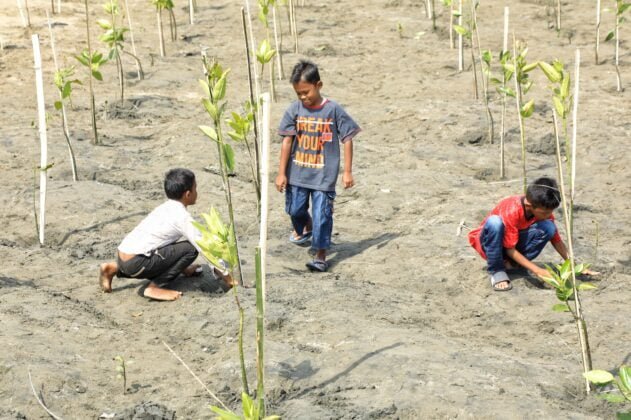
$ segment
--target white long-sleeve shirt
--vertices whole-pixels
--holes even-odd
[[[193,218],[182,203],[178,201],[169,199],[169,200],[157,207],[138,224],[123,240],[117,249],[125,254],[140,255],[145,255],[149,256],[151,252],[161,247],[174,243],[183,237],[187,240],[201,253],[197,240],[201,239],[201,233],[192,224]]]

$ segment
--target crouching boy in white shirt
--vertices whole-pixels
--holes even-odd
[[[201,274],[202,270],[199,265],[193,264],[200,251],[197,240],[201,239],[201,234],[192,224],[193,219],[187,210],[187,206],[195,204],[197,197],[197,187],[194,173],[188,169],[176,168],[167,172],[164,182],[164,188],[168,200],[156,208],[129,233],[118,247],[116,261],[101,264],[99,270],[99,283],[102,290],[107,293],[112,292],[112,281],[114,277],[125,278],[150,279],[149,283],[145,288],[143,294],[147,298],[164,301],[176,300],[181,296],[182,292],[159,287],[178,277],[181,273],[188,277]],[[214,268],[215,274],[220,276],[228,286],[232,286],[233,281],[229,274]],[[182,237],[186,240],[179,241]]]

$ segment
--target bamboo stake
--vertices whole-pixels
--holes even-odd
[[[248,35],[245,12],[244,8],[242,6],[241,11],[245,49],[248,72],[248,80],[250,103],[254,106],[258,104],[255,101],[255,95],[253,89],[253,83],[252,81],[253,77],[252,73],[253,69],[250,50],[250,45],[248,41]],[[258,186],[257,190],[259,193],[258,201],[259,207],[257,212],[260,217],[260,188],[261,184],[260,173],[260,158],[259,135],[259,130],[258,123],[260,120],[258,117],[258,107],[257,105],[252,115],[254,119],[253,124],[255,151],[256,169],[256,181]]]
[[[449,41],[450,49],[454,49],[455,47],[454,39],[453,34],[453,14],[454,10],[453,1],[454,0],[450,1],[449,24]]]
[[[158,27],[159,43],[160,53],[161,57],[165,57],[166,54],[165,49],[164,39],[163,35],[163,31],[161,15],[161,9],[159,6],[157,9],[157,23]]]
[[[293,28],[294,39],[295,49],[295,53],[297,54],[299,53],[298,38],[298,34],[296,20],[296,15],[294,3],[294,0],[289,0],[289,4],[291,9],[291,16]]]
[[[67,143],[71,165],[73,181],[78,181],[77,174],[76,161],[70,139],[70,136],[68,128],[67,116],[63,99],[63,95],[61,91],[59,91],[59,97],[61,105],[62,121],[62,130]],[[54,36],[51,23],[50,18],[46,11],[48,26],[50,37],[51,47],[53,55],[53,59],[55,68],[55,72],[58,72],[59,70],[54,40]]]
[[[477,21],[477,17],[476,8],[473,2],[471,4],[472,19],[476,37],[478,57],[479,58],[483,92],[488,128],[488,133],[489,141],[492,145],[494,142],[494,122],[489,105],[488,84],[489,80],[488,75],[485,77],[483,69],[483,64],[480,39]],[[476,92],[477,90],[477,82],[476,84]],[[473,40],[472,42],[472,49],[473,47]],[[472,35],[472,41],[473,39],[473,33]]]
[[[88,64],[87,68],[88,74],[88,80],[90,95],[91,117],[91,121],[93,136],[93,144],[97,145],[101,143],[100,142],[98,136],[96,117],[96,109],[92,77],[92,71],[90,66]],[[89,23],[88,0],[84,0],[86,23],[86,35],[88,51],[88,55],[91,60],[92,54],[90,36]]]
[[[515,73],[513,77],[515,82],[515,93],[516,97],[517,113],[519,122],[521,145],[522,164],[523,184],[523,189],[525,195],[527,186],[526,159],[525,138],[525,134],[524,119],[521,114],[521,103],[522,99],[521,94],[521,87],[517,75],[517,59],[516,42],[514,32],[513,34],[513,64],[515,71]]]
[[[22,4],[22,0],[17,0],[18,4],[18,10],[20,13],[20,17],[22,20],[22,26],[26,28],[28,26],[30,26],[30,21],[29,23],[26,19],[26,15],[24,12],[24,7]]]
[[[260,93],[259,79],[263,75],[259,76],[256,66],[256,58],[254,57],[252,68],[255,84],[255,100],[252,104],[256,105],[256,119],[259,125],[258,124],[257,128],[259,134],[261,130],[260,124],[261,124]],[[248,30],[250,39],[250,50],[252,55],[254,55],[256,50],[257,46],[252,27],[252,20],[250,12],[249,0],[245,0]],[[259,144],[256,145],[257,155],[260,155],[260,146]],[[258,135],[256,138],[258,139]]]
[[[571,184],[570,186],[571,192],[570,196],[573,204],[575,196],[576,159],[576,149],[577,137],[578,115],[579,89],[580,65],[581,58],[580,51],[577,47],[575,55],[575,68],[574,75],[575,81],[573,102],[572,129],[572,147],[571,160],[572,164],[571,171]]]
[[[41,58],[39,39],[38,34],[32,34],[32,41],[34,59],[35,79],[36,83],[38,110],[38,128],[40,140],[40,165],[39,206],[39,239],[40,245],[44,245],[45,233],[45,213],[47,178],[47,144],[46,117]]]
[[[278,76],[278,80],[284,80],[284,72],[282,58],[282,28],[280,31],[277,27],[281,25],[279,21],[277,25],[276,8],[275,3],[272,8],[272,16],[274,36],[275,41],[276,53],[277,68]]]
[[[500,141],[500,178],[504,179],[506,175],[505,172],[505,128],[506,106],[506,94],[502,92],[502,109],[501,118]],[[509,17],[509,7],[505,5],[504,12],[504,21],[503,44],[502,54],[508,53],[508,39]],[[503,87],[506,83],[505,77],[503,74]]]
[[[257,320],[256,332],[257,348],[257,394],[259,410],[261,417],[265,417],[265,402],[264,379],[265,375],[264,368],[264,328],[266,285],[266,264],[267,234],[269,199],[269,165],[270,143],[271,108],[271,99],[268,93],[262,95],[263,118],[261,180],[262,180],[261,190],[261,221],[260,228],[259,245],[256,249],[256,298]]]
[[[136,49],[134,37],[133,32],[131,14],[130,9],[128,5],[127,0],[123,0],[123,6],[126,12],[129,29],[131,46],[132,46],[132,50],[136,65],[137,73],[138,80],[144,80],[144,73],[141,66],[138,58],[138,54]]]
[[[597,0],[596,3],[596,33],[595,54],[595,64],[598,65],[599,63],[599,36],[601,20],[601,0]]]
[[[28,6],[27,0],[23,0],[23,4],[23,6],[21,2],[22,0],[18,0],[18,6],[21,16],[24,12],[25,14],[26,19],[24,19],[24,15],[22,16],[23,26],[26,27],[30,27],[31,25],[30,18],[30,14]]]
[[[463,36],[460,34],[458,34],[458,71],[461,72],[464,70],[464,61],[463,40]],[[458,25],[462,27],[462,11],[463,13],[462,2],[464,0],[459,0],[459,8]]]
[[[566,198],[563,176],[563,168],[558,131],[558,125],[556,112],[553,107],[553,117],[554,131],[556,143],[556,155],[560,192],[562,200],[562,207],[567,235],[567,244],[572,277],[572,284],[575,306],[575,317],[581,349],[583,372],[586,373],[592,370],[592,362],[586,324],[583,316],[580,298],[577,287],[575,269],[575,261],[573,249],[572,230]],[[591,393],[591,386],[589,380],[585,379],[586,394]]]
[[[60,13],[61,13],[61,0],[57,0],[57,12]]]
[[[194,13],[193,0],[189,0],[189,21],[190,25],[194,25]]]

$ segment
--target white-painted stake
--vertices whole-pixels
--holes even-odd
[[[508,51],[508,39],[509,17],[509,7],[505,5],[504,12],[504,22],[503,43],[503,47],[502,51],[504,52]]]
[[[42,68],[39,39],[38,34],[32,34],[32,42],[34,57],[34,65],[37,96],[38,112],[38,127],[39,131],[41,152],[40,157],[39,214],[39,239],[40,245],[44,245],[45,233],[45,207],[46,197],[47,175],[47,144],[46,121],[45,103],[43,83]]]
[[[576,153],[577,135],[578,113],[579,94],[580,62],[581,58],[580,55],[580,49],[577,48],[575,55],[575,72],[574,76],[575,80],[573,104],[572,127],[571,173],[570,197],[573,203],[575,196],[576,170]]]
[[[267,228],[268,221],[269,193],[268,189],[269,185],[269,166],[270,144],[271,108],[271,99],[270,94],[266,92],[261,95],[262,103],[261,160],[260,170],[261,186],[261,211],[260,240],[259,245],[261,252],[261,266],[262,288],[263,296],[265,296],[266,262]]]
[[[462,34],[458,34],[458,71],[462,72],[464,69],[464,59],[463,42],[463,38]],[[462,26],[463,20],[462,14],[463,12],[463,4],[462,6],[463,1],[459,0],[459,6],[458,13],[459,11],[458,24],[460,26]]]

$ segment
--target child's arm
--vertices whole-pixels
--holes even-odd
[[[534,273],[538,277],[548,277],[549,275],[547,270],[540,267],[526,258],[526,257],[514,248],[507,248],[506,251],[507,256],[524,268]]]
[[[353,142],[351,138],[344,143],[344,164],[343,183],[345,189],[350,188],[354,186],[354,179],[352,173],[353,149]]]
[[[565,244],[562,240],[560,241],[552,244],[555,249],[563,259],[564,261],[568,259],[569,259],[569,254],[566,246]],[[596,276],[600,274],[600,272],[593,271],[587,268],[584,268],[581,274],[583,274],[591,276]]]
[[[278,173],[275,183],[276,187],[279,192],[284,192],[287,185],[287,180],[286,171],[290,156],[293,136],[285,136],[282,141],[281,150]]]

